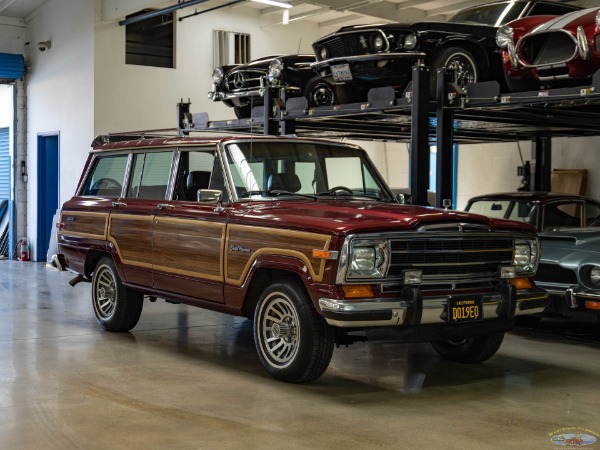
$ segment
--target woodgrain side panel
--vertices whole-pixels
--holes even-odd
[[[68,236],[105,240],[107,236],[108,221],[109,213],[83,212],[74,212],[68,211],[61,213],[60,221],[63,225],[63,228],[58,230],[58,234],[65,237],[70,237]]]
[[[281,229],[275,229],[238,225],[230,225],[228,229],[225,250],[226,282],[237,286],[242,284],[253,262],[261,255],[265,254],[295,257],[303,261],[309,271],[312,278],[318,282],[322,281],[325,264],[325,259],[313,258],[312,253],[313,249],[328,250],[332,238],[328,235]]]
[[[153,216],[149,216],[122,214],[116,214],[112,213],[109,222],[108,240],[114,244],[116,250],[124,264],[152,269],[152,240],[154,223],[153,222]]]
[[[225,224],[208,222],[204,220],[195,220],[160,217],[155,224],[154,251],[154,269],[175,274],[218,281],[223,281],[223,246],[225,235]]]

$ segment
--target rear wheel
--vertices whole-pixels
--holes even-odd
[[[477,363],[485,361],[495,354],[503,341],[504,332],[483,336],[473,337],[460,340],[456,340],[432,342],[432,346],[441,357],[447,360],[452,361],[466,363]]]
[[[299,281],[292,279],[284,279],[270,284],[263,292],[256,307],[254,321],[254,330],[255,344],[260,361],[270,375],[279,380],[296,383],[309,382],[315,380],[325,372],[332,357],[334,345],[334,331],[316,311],[304,287]]]
[[[92,283],[92,301],[96,319],[102,328],[108,331],[112,331],[119,332],[128,331],[136,325],[140,317],[143,305],[143,296],[139,293],[131,290],[123,285],[115,268],[112,258],[108,257],[102,257],[96,266],[93,274]]]
[[[438,52],[433,58],[431,65],[431,74],[430,93],[432,98],[436,98],[437,88],[437,69],[444,67],[451,71],[452,82],[465,89],[472,84],[478,82],[481,76],[481,69],[474,55],[466,49],[458,47],[448,47]]]

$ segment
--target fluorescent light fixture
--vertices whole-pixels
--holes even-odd
[[[292,8],[293,5],[287,3],[274,0],[252,0],[252,1],[260,3],[266,4],[283,8]]]
[[[282,21],[283,25],[288,25],[290,20],[290,18],[289,9],[284,9],[283,12],[283,16]]]

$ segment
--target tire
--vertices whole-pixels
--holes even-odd
[[[269,374],[278,380],[295,383],[300,383],[313,381],[323,374],[329,365],[333,352],[335,335],[334,331],[316,311],[304,287],[297,279],[283,279],[269,284],[263,292],[257,304],[254,320],[254,336],[256,349],[261,363]]]
[[[431,63],[430,92],[431,98],[435,99],[437,96],[437,69],[445,67],[450,69],[454,68],[452,78],[454,83],[466,90],[468,86],[477,82],[481,77],[481,69],[475,57],[469,50],[458,47],[448,47],[435,54]]]
[[[238,119],[250,118],[251,117],[252,109],[250,105],[246,105],[242,106],[235,106],[233,107],[234,111],[235,114]]]
[[[303,95],[307,98],[309,108],[312,108],[322,106],[332,106],[340,103],[337,94],[335,86],[328,83],[319,77],[315,77],[307,82]]]
[[[137,323],[141,315],[143,304],[143,296],[139,293],[131,290],[123,285],[115,268],[112,258],[108,257],[102,257],[95,268],[92,280],[92,302],[96,319],[102,328],[108,331],[123,332],[131,330]]]
[[[464,363],[477,363],[482,362],[492,357],[498,350],[504,338],[504,332],[482,336],[467,338],[462,340],[452,341],[448,341],[432,342],[432,346],[441,357],[446,360]]]

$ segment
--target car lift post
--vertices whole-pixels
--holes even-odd
[[[437,176],[436,183],[436,199],[435,206],[439,208],[444,207],[444,199],[453,199],[453,142],[454,138],[453,129],[453,109],[446,106],[448,97],[447,84],[447,71],[443,68],[439,68],[437,71],[436,99],[436,115],[437,119],[436,132],[436,144],[437,148],[436,171]]]
[[[552,142],[550,136],[538,136],[533,139],[532,146],[531,179],[530,185],[532,191],[551,191],[551,172]]]
[[[410,166],[410,181],[411,203],[418,205],[427,205],[427,191],[429,183],[430,159],[429,136],[429,91],[430,69],[428,66],[420,65],[415,65],[412,69],[412,96],[411,129]]]

